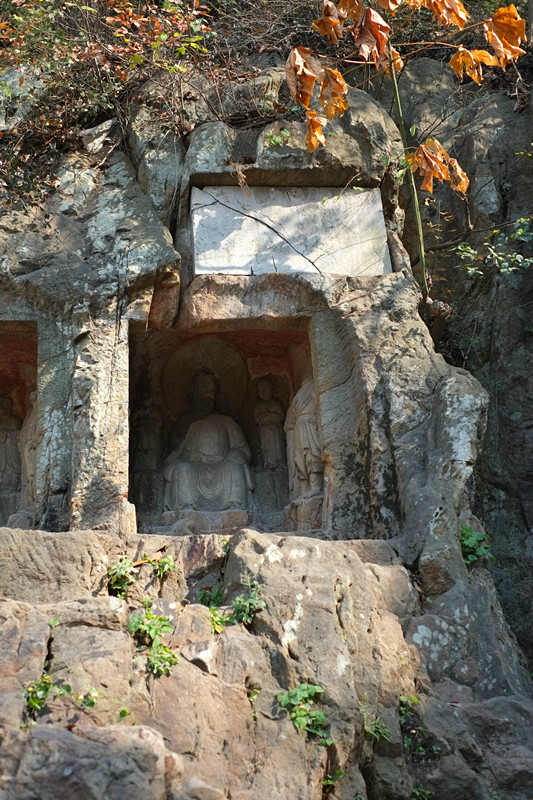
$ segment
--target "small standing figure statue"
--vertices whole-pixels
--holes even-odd
[[[274,388],[270,380],[263,378],[257,384],[258,401],[253,412],[253,418],[258,428],[260,462],[263,469],[274,470],[285,467],[285,439],[283,431],[284,410],[280,402],[275,396]]]
[[[21,464],[19,446],[21,420],[13,414],[13,407],[11,397],[0,397],[0,525],[6,525],[9,516],[19,510],[21,483]]]
[[[318,428],[317,415],[317,403],[313,378],[308,378],[302,385],[293,399],[289,407],[285,423],[285,430],[287,437],[287,449],[289,473],[289,484],[291,501],[300,497],[321,494],[323,487],[323,470],[322,451]]]

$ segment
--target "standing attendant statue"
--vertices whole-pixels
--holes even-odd
[[[289,471],[289,482],[290,496],[292,500],[305,496],[311,496],[321,493],[323,488],[323,470],[322,451],[318,428],[317,413],[317,403],[314,382],[312,378],[308,378],[302,385],[290,404],[285,422],[285,430],[287,438],[287,456]]]
[[[284,410],[279,400],[275,397],[274,388],[270,380],[264,378],[258,381],[257,387],[258,401],[254,409],[253,418],[258,428],[260,461],[263,469],[274,470],[285,466],[285,439],[283,430]]]

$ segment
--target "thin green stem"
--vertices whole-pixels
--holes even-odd
[[[427,283],[424,239],[422,223],[417,191],[412,170],[406,160],[407,176],[414,210],[417,233],[420,271],[419,282],[421,286],[424,300],[428,297],[429,292]],[[398,125],[401,135],[405,160],[408,154],[408,145],[403,113],[394,66],[394,62],[390,49],[389,52],[389,64],[395,102],[398,114]]]

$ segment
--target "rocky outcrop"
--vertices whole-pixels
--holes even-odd
[[[487,570],[478,566],[471,579],[430,605],[421,594],[390,543],[371,541],[327,542],[311,538],[243,531],[231,538],[222,582],[224,606],[228,607],[247,581],[258,580],[264,605],[249,627],[230,624],[213,634],[208,609],[195,603],[199,587],[215,580],[223,562],[221,549],[190,561],[195,539],[157,538],[157,545],[176,555],[177,574],[159,583],[152,594],[139,574],[143,595],[154,597],[153,614],[166,614],[173,629],[164,639],[180,656],[170,676],[153,677],[125,627],[139,587],[133,587],[126,600],[107,596],[105,587],[80,599],[80,586],[63,584],[62,601],[35,605],[6,599],[2,604],[4,698],[0,717],[5,731],[2,747],[3,762],[12,766],[1,790],[3,798],[70,797],[89,792],[95,797],[200,798],[323,798],[326,777],[342,771],[331,796],[346,800],[358,794],[372,798],[409,798],[418,786],[439,800],[452,796],[489,798],[489,790],[519,800],[533,784],[530,760],[532,704],[522,693],[525,681],[501,619],[485,615],[491,590]],[[323,688],[317,707],[326,715],[329,746],[295,728],[276,696],[306,682]],[[56,696],[53,689],[33,727],[18,729],[27,716],[23,687],[39,680],[45,666],[55,686],[70,684],[72,693]],[[151,539],[134,537],[124,549],[133,558]],[[35,553],[48,550],[48,534],[33,533]],[[26,571],[28,593],[40,583],[40,575]],[[101,546],[108,550],[113,542],[103,536]],[[94,704],[83,704],[90,691]],[[487,642],[493,630],[500,639]],[[501,669],[489,662],[500,658]]]
[[[531,216],[529,196],[533,170],[530,154],[531,108],[518,109],[512,81],[507,84],[508,91],[481,91],[472,84],[459,86],[451,70],[427,58],[413,60],[401,76],[400,88],[407,126],[416,126],[417,137],[431,131],[458,159],[471,181],[468,197],[468,213],[473,229],[469,234],[466,205],[438,183],[435,188],[435,202],[420,206],[427,222],[428,246],[436,244],[439,249],[428,255],[431,273],[440,294],[454,304],[457,314],[451,318],[442,348],[449,359],[473,372],[489,394],[488,428],[476,478],[476,510],[492,538],[495,557],[494,576],[507,618],[529,658],[533,652],[529,618],[531,610],[531,559],[529,552],[533,521],[531,506],[533,445],[528,413],[532,398],[530,370],[532,341],[529,311],[533,289],[533,274],[531,268],[468,278],[459,259],[442,249],[443,243],[465,239],[476,249],[496,228],[513,233],[513,220]],[[375,94],[387,108],[392,96],[385,82]],[[411,227],[407,224],[404,239],[412,255],[417,251]],[[433,241],[431,231],[439,237]]]
[[[57,193],[28,219],[12,211],[0,223],[4,251],[0,264],[0,353],[10,352],[0,382],[22,421],[37,388],[34,507],[21,509],[0,532],[0,619],[5,645],[0,656],[4,690],[0,711],[3,770],[0,800],[81,796],[187,800],[278,798],[357,800],[525,799],[533,790],[530,682],[499,604],[486,555],[478,551],[468,568],[461,549],[461,531],[485,532],[472,510],[472,489],[487,418],[488,394],[470,372],[450,366],[435,349],[418,311],[420,296],[399,239],[403,217],[393,179],[400,156],[398,131],[378,102],[352,89],[350,112],[333,126],[326,148],[307,155],[300,122],[287,121],[288,136],[279,144],[273,126],[250,132],[202,118],[187,143],[160,129],[143,105],[131,120],[130,157],[115,149],[102,164],[94,153],[65,159]],[[261,515],[251,508],[223,509],[225,523],[201,528],[203,508],[183,515],[156,505],[175,423],[192,412],[183,399],[205,352],[210,365],[235,359],[223,399],[243,430],[251,431],[257,379],[275,376],[276,403],[285,408],[311,374],[317,398],[313,424],[322,449],[323,490],[290,505],[284,518],[295,530],[284,530],[279,509]],[[191,186],[251,184],[380,187],[394,273],[360,277],[336,274],[193,275],[188,197]],[[145,609],[165,627],[157,636],[179,661],[157,670],[148,661],[146,638],[127,632],[131,614]],[[302,712],[320,711],[314,733],[296,728],[278,695],[318,685],[315,704]],[[108,568],[125,555],[138,566],[124,599],[110,595]],[[262,601],[241,624],[229,619],[233,602],[254,585]],[[412,96],[411,114],[421,126],[450,76],[443,74],[435,97]],[[159,578],[148,560],[172,556],[175,567]],[[221,596],[211,611],[198,601],[220,584]],[[19,530],[22,519],[43,530]],[[272,74],[269,92],[282,85]],[[136,515],[144,501],[150,513]]]

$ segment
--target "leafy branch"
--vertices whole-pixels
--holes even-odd
[[[78,132],[114,115],[124,130],[125,110],[138,87],[160,72],[174,73],[184,69],[183,60],[195,60],[204,50],[204,37],[210,33],[206,21],[207,8],[195,0],[191,6],[175,0],[149,3],[138,0],[71,0],[65,3],[58,0],[0,0],[0,59],[2,63],[19,69],[19,97],[26,95],[28,108],[22,113],[8,116],[0,137],[0,205],[11,206],[40,203],[57,184],[55,171],[61,152],[76,148]],[[3,105],[7,110],[14,107],[17,93],[7,87],[11,95]],[[31,101],[31,95],[38,95],[38,103]],[[0,82],[5,94],[7,84]]]
[[[396,76],[404,68],[404,61],[390,40],[392,28],[377,11],[360,0],[323,0],[322,16],[313,22],[312,27],[333,45],[337,47],[345,32],[351,33],[360,61],[349,60],[351,64],[373,62],[377,72],[387,73],[391,79],[403,146],[407,177],[414,210],[418,238],[419,276],[423,299],[439,330],[444,319],[452,313],[448,305],[430,300],[426,268],[424,238],[414,174],[418,171],[423,179],[421,189],[433,193],[433,180],[450,183],[452,189],[464,196],[469,184],[468,178],[456,160],[448,154],[437,139],[429,138],[412,151],[408,144]],[[348,107],[345,96],[350,88],[339,71],[322,65],[309,48],[299,46],[292,49],[286,63],[287,80],[292,97],[304,109],[307,120],[307,149],[312,151],[325,142],[323,127],[336,116],[342,116]],[[514,5],[504,8],[498,8],[491,17],[468,27],[482,29],[486,40],[494,54],[482,49],[469,50],[461,43],[446,42],[444,46],[456,49],[449,64],[461,80],[464,74],[479,84],[483,77],[483,66],[504,68],[525,52],[519,45],[526,40],[525,20],[521,19]],[[393,16],[403,2],[414,11],[424,8],[430,11],[440,24],[463,31],[470,15],[460,0],[376,0],[378,5]],[[322,113],[311,107],[316,87],[320,89],[315,103],[321,107]]]

